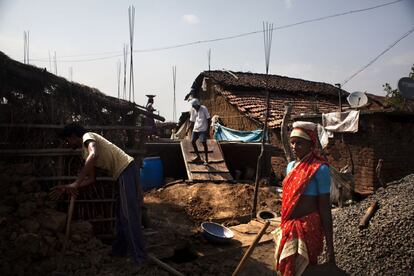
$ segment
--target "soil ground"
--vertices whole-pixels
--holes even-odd
[[[228,225],[236,225],[250,220],[252,201],[254,190],[253,185],[238,183],[204,183],[188,184],[183,182],[147,193],[144,200],[151,222],[151,228],[146,230],[146,238],[149,252],[185,275],[231,275],[245,252],[246,248],[228,246],[228,250],[203,257],[197,256],[194,251],[195,247],[212,246],[201,235],[200,223],[204,221],[216,221]],[[139,269],[134,267],[128,259],[122,258],[105,258],[97,275],[133,275],[137,273],[141,275],[170,275],[165,271],[151,263]],[[273,264],[273,243],[271,242],[257,247],[249,259],[240,275],[274,275]],[[264,209],[279,212],[280,208],[280,201],[275,189],[261,186],[258,201],[258,210]]]
[[[235,241],[227,245],[216,245],[209,242],[202,236],[200,224],[205,221],[215,221],[230,226],[248,222],[250,218],[254,188],[252,184],[240,183],[199,183],[191,184],[183,182],[146,193],[144,201],[150,218],[150,227],[145,229],[144,235],[149,253],[186,275],[231,275],[247,248],[243,248]],[[63,235],[63,230],[52,230],[65,222],[65,214],[48,209],[49,202],[45,199],[37,210],[41,227],[35,220],[30,224],[16,218],[33,209],[34,203],[24,209],[25,202],[15,204],[16,193],[27,186],[16,186],[7,196],[12,205],[2,206],[4,215],[0,217],[1,236],[5,238],[0,244],[1,253],[12,261],[0,260],[0,274],[5,275],[41,275],[122,275],[168,275],[170,274],[155,264],[148,264],[138,268],[129,258],[108,257],[111,246],[93,237],[92,224],[84,221],[78,228],[73,223],[71,236],[64,256],[61,258]],[[273,263],[274,243],[270,241],[256,247],[240,275],[274,275]],[[270,210],[279,214],[280,206],[280,199],[274,187],[260,187],[257,210]],[[61,217],[61,221],[56,221],[56,226],[43,223],[41,219],[47,210],[53,212],[53,216]],[[36,198],[32,195],[25,192],[24,196]],[[38,218],[31,215],[32,220]],[[16,210],[14,206],[20,206]],[[205,248],[210,249],[203,252]]]

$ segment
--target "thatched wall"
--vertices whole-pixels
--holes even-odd
[[[227,127],[240,130],[254,130],[260,128],[259,123],[247,117],[239,112],[236,107],[232,105],[220,94],[215,91],[220,88],[215,85],[213,86],[208,86],[206,92],[200,93],[200,99],[203,105],[207,107],[211,116],[219,115],[220,117]]]
[[[116,123],[126,123],[126,113],[136,111],[134,105],[128,102],[104,95],[96,89],[85,86],[74,82],[70,82],[63,78],[49,73],[46,69],[42,69],[15,61],[0,52],[0,97],[1,101],[0,118],[0,123],[38,123],[59,124],[75,120],[80,121],[85,124],[98,124],[103,125],[109,122]],[[136,113],[140,113],[137,109]]]

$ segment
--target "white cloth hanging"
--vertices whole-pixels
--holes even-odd
[[[322,114],[322,124],[326,130],[332,133],[335,132],[349,132],[353,133],[358,132],[359,121],[359,117],[360,111],[352,110],[353,111],[342,112],[338,112],[328,113]],[[332,137],[332,135],[329,136]]]

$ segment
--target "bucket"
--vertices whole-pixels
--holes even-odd
[[[143,159],[143,164],[140,170],[140,182],[143,190],[146,191],[156,188],[158,188],[162,187],[163,183],[163,166],[160,157],[148,157]]]

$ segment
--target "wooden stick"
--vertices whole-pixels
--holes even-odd
[[[374,214],[376,210],[378,207],[378,201],[373,201],[367,210],[365,214],[361,219],[358,227],[360,228],[358,229],[362,229],[367,227],[370,220]]]
[[[259,183],[261,176],[261,170],[265,152],[265,142],[267,130],[267,126],[269,114],[270,93],[267,89],[266,94],[266,113],[262,134],[261,145],[261,149],[260,154],[258,158],[256,169],[255,184],[254,194],[253,199],[253,203],[251,215],[252,218],[256,218],[256,213],[257,203],[259,188]]]
[[[149,259],[155,263],[162,268],[171,273],[178,276],[183,276],[185,275],[181,273],[176,270],[172,267],[161,261],[154,256],[150,254],[148,254]]]
[[[69,238],[70,232],[70,228],[73,214],[75,202],[76,201],[76,197],[75,196],[71,196],[68,210],[68,214],[66,228],[64,245],[63,249],[63,253],[65,252],[67,241]]]
[[[247,259],[251,254],[258,243],[270,224],[271,223],[267,220],[264,225],[260,231],[257,235],[255,239],[246,252],[242,258],[234,272],[233,272],[232,276],[236,276],[241,270],[245,263]]]
[[[70,226],[72,218],[76,197],[72,196],[71,195],[70,203],[69,205],[67,219],[65,236],[64,238],[62,250],[59,258],[58,261],[57,267],[58,271],[60,271],[62,266],[62,261],[66,251],[67,243],[69,238],[70,232]]]
[[[294,156],[291,149],[287,132],[287,126],[290,119],[292,109],[292,105],[289,103],[285,105],[285,109],[281,126],[281,139],[285,155],[288,162],[288,163],[294,160]]]

